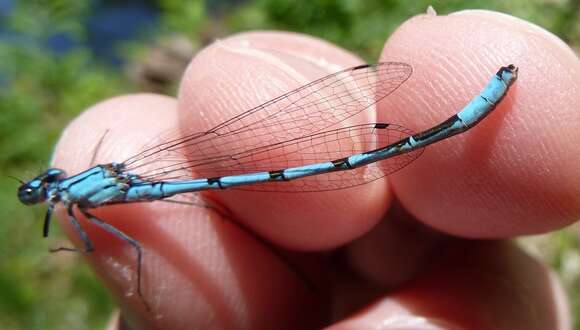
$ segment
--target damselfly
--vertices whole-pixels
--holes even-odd
[[[412,74],[412,67],[404,63],[386,62],[373,65],[361,65],[324,77],[245,112],[206,131],[164,141],[137,154],[122,162],[98,165],[73,176],[67,176],[62,169],[51,168],[18,188],[18,200],[27,205],[45,202],[49,206],[44,221],[44,236],[48,235],[51,216],[56,205],[60,203],[65,207],[70,222],[82,240],[86,253],[94,250],[92,243],[73,212],[75,206],[92,223],[128,242],[137,252],[137,292],[142,299],[141,278],[142,250],[139,242],[91,214],[90,209],[113,204],[141,202],[168,199],[176,195],[211,189],[239,189],[269,191],[310,192],[346,188],[372,181],[401,169],[419,156],[425,146],[468,130],[488,115],[505,95],[517,76],[517,68],[512,65],[500,68],[481,93],[456,114],[439,124],[419,133],[414,134],[401,126],[385,123],[376,123],[329,129],[334,125],[370,107],[399,88]],[[175,155],[185,156],[186,161],[176,161]],[[190,177],[193,170],[199,178]]]

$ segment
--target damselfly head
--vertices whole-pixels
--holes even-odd
[[[27,182],[22,183],[18,190],[17,195],[19,199],[22,203],[26,205],[30,205],[40,203],[45,201],[47,197],[46,188],[51,183],[56,182],[65,177],[66,177],[66,173],[62,170],[52,168],[54,169],[49,169],[42,174],[31,180]]]
[[[23,184],[19,187],[17,195],[19,199],[23,204],[28,205],[36,204],[42,202],[46,199],[46,195],[45,191],[44,186],[41,181],[37,179],[32,180]]]

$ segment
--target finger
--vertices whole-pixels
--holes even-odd
[[[429,147],[420,159],[393,177],[393,188],[402,202],[418,219],[440,230],[457,235],[472,237],[504,237],[553,230],[574,222],[580,215],[580,173],[577,169],[580,158],[576,145],[580,139],[580,61],[562,41],[545,30],[524,21],[502,14],[485,11],[465,11],[446,16],[423,15],[409,20],[394,33],[385,46],[381,59],[409,61],[414,67],[413,77],[394,95],[388,99],[389,111],[379,110],[380,120],[392,121],[417,130],[426,129],[448,118],[479,93],[498,68],[512,63],[519,67],[519,77],[506,97],[491,115],[470,131]]]
[[[383,289],[391,289],[397,287],[422,271],[429,265],[433,257],[437,255],[441,245],[446,243],[451,237],[447,236],[424,225],[411,216],[396,199],[382,221],[370,231],[345,247],[344,252],[350,269],[356,271],[357,275],[373,285]]]
[[[351,317],[328,328],[334,330],[345,329],[435,329],[569,329],[571,325],[569,312],[564,292],[553,273],[546,267],[524,253],[509,242],[458,241],[439,251],[439,259],[436,265],[411,282],[402,287],[395,292],[374,302]]]
[[[181,129],[188,132],[205,131],[245,111],[323,76],[361,63],[360,59],[334,46],[315,38],[295,34],[276,32],[255,32],[242,34],[214,43],[196,56],[186,72],[180,88],[179,99]],[[361,235],[376,223],[389,204],[389,192],[385,183],[379,181],[355,188],[339,191],[294,194],[288,193],[270,193],[239,191],[221,191],[215,194],[216,198],[238,218],[261,235],[277,244],[296,249],[310,250],[331,248]],[[372,110],[359,115],[363,122],[374,122]],[[347,125],[353,122],[348,120],[341,124]],[[268,170],[280,170],[284,168],[273,168]],[[220,151],[219,146],[211,151]]]
[[[316,305],[312,292],[296,274],[268,248],[246,231],[211,209],[158,202],[133,204],[91,209],[94,214],[139,242],[144,252],[142,266],[142,298],[137,296],[136,251],[127,242],[84,221],[80,222],[95,245],[95,251],[89,258],[94,269],[122,306],[124,319],[135,328],[234,328],[243,323],[250,328],[262,328],[272,323],[286,324],[290,327],[309,326],[316,321]],[[54,154],[53,164],[73,175],[87,168],[95,151],[95,163],[120,162],[144,149],[144,145],[159,139],[159,134],[177,126],[176,102],[171,98],[153,95],[131,95],[112,99],[98,104],[84,113],[68,126],[60,140]],[[64,227],[79,247],[83,245],[67,223]],[[271,298],[271,292],[277,292],[275,303]],[[148,304],[152,311],[145,310],[144,301]],[[269,315],[262,315],[267,308]]]

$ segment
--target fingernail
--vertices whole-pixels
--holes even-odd
[[[336,72],[346,68],[321,55],[318,55],[307,52],[301,52],[291,49],[279,48],[281,47],[274,48],[268,47],[268,44],[262,43],[254,44],[250,38],[238,37],[224,40],[219,40],[215,42],[223,50],[235,53],[241,55],[249,56],[258,58],[262,61],[278,66],[282,71],[291,72],[297,61],[303,62],[305,64],[312,65],[329,73]],[[305,83],[309,82],[307,79]]]

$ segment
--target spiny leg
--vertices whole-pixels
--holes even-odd
[[[65,247],[61,247],[48,250],[53,253],[61,251],[74,252],[81,252],[88,253],[94,251],[94,247],[92,243],[87,234],[81,226],[78,220],[75,216],[73,210],[73,205],[69,205],[67,209],[68,218],[74,229],[77,233],[81,239],[85,247],[84,251],[80,251],[75,248]],[[47,232],[47,229],[44,230]],[[46,224],[45,227],[46,229]]]
[[[109,232],[113,234],[129,244],[136,250],[137,254],[137,292],[140,298],[143,302],[147,310],[150,310],[150,308],[143,296],[141,289],[141,276],[142,254],[142,248],[139,243],[139,242],[132,238],[113,226],[103,221],[90,213],[86,209],[80,208],[79,209],[87,219],[96,225]]]

